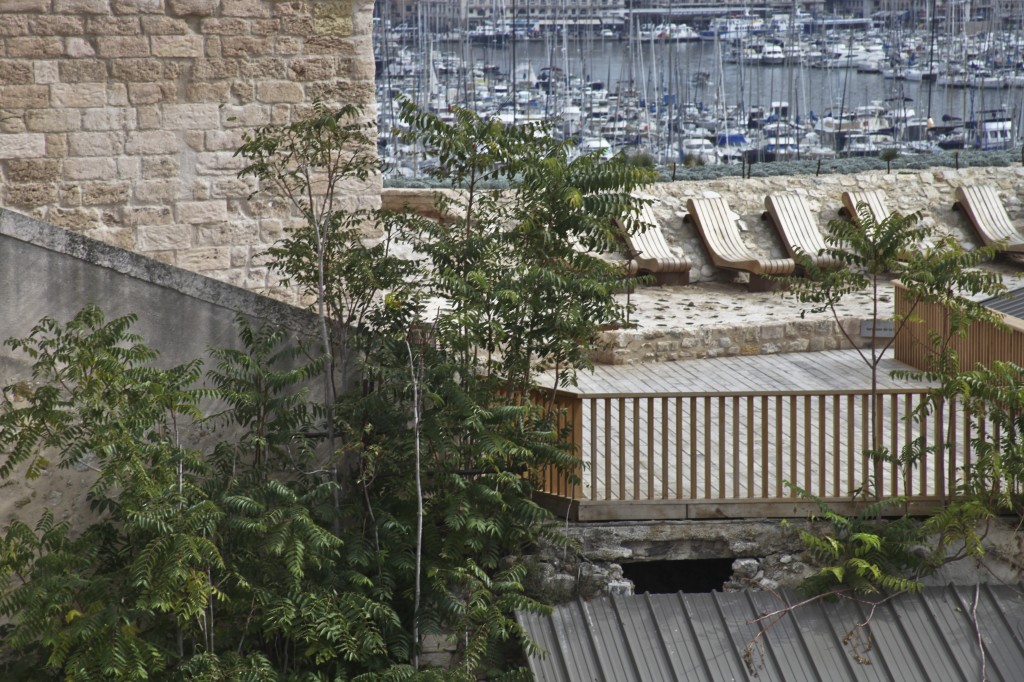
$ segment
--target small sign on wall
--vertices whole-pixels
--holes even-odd
[[[874,327],[874,336],[877,338],[892,338],[895,334],[895,323],[891,320],[862,320],[860,327],[860,337],[872,337],[872,327]]]

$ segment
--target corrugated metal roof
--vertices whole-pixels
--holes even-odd
[[[983,643],[985,679],[991,682],[1024,680],[1024,597],[1019,586],[981,586],[928,587],[918,594],[903,594],[874,604],[866,600],[813,601],[793,609],[782,617],[755,623],[756,618],[802,601],[793,593],[752,592],[610,596],[587,602],[579,601],[557,607],[551,617],[520,613],[517,617],[547,656],[530,658],[530,667],[538,682],[638,682],[712,680],[802,681],[859,680],[926,682],[983,679],[979,637]],[[753,640],[750,656],[743,655]]]
[[[981,304],[993,310],[1024,320],[1024,288],[1013,289],[998,296],[981,301]]]

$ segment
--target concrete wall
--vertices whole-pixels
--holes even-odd
[[[239,347],[234,319],[236,312],[286,326],[298,337],[316,334],[315,318],[301,309],[69,232],[10,211],[0,210],[0,340],[25,336],[44,315],[65,322],[90,302],[99,305],[108,319],[134,312],[139,319],[132,329],[143,336],[147,344],[161,352],[157,364],[167,367],[204,356],[209,347]],[[38,480],[28,481],[16,476],[0,482],[0,526],[16,512],[28,520],[36,517],[44,507],[52,509],[59,520],[71,519],[86,509],[85,496],[91,478],[86,466],[75,472],[51,468]],[[0,349],[0,387],[24,381],[31,383],[28,358],[2,345]]]
[[[256,186],[235,176],[242,164],[233,155],[245,131],[258,126],[288,123],[306,115],[313,100],[361,104],[371,120],[374,113],[374,67],[371,44],[373,0],[0,0],[0,204],[102,241],[246,288],[284,296],[259,257],[294,221],[284,206],[247,198]],[[351,207],[374,207],[379,200],[380,178],[352,183],[342,193]]]

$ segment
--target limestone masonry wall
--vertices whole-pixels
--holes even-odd
[[[966,219],[953,210],[955,188],[962,184],[989,184],[996,187],[1011,219],[1019,223],[1024,217],[1024,167],[1008,167],[935,168],[927,170],[901,170],[890,173],[879,171],[848,174],[758,177],[746,179],[724,178],[709,181],[662,183],[650,186],[646,192],[657,201],[653,208],[669,244],[687,254],[694,264],[690,281],[729,280],[735,276],[712,267],[694,225],[683,222],[687,200],[694,197],[722,196],[739,217],[743,237],[756,252],[782,258],[786,255],[782,244],[775,232],[761,216],[765,209],[764,197],[771,192],[793,192],[803,195],[824,233],[827,223],[838,216],[842,191],[877,189],[884,191],[889,209],[905,213],[923,211],[922,223],[954,236],[968,249],[980,244],[972,234]]]
[[[261,263],[260,256],[294,221],[285,205],[249,197],[255,184],[235,177],[242,164],[233,154],[245,131],[259,126],[288,123],[306,115],[314,100],[360,104],[368,117],[374,116],[374,68],[371,45],[373,0],[0,0],[0,205],[59,226],[239,286],[288,298]],[[350,207],[373,207],[379,203],[380,178],[347,186]]]

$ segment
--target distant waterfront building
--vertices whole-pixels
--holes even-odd
[[[401,26],[411,28],[423,27],[431,31],[446,31],[464,26],[467,14],[467,0],[385,0],[378,3],[378,11],[381,17],[389,21],[392,27]]]
[[[747,12],[767,15],[790,14],[794,10],[814,16],[834,15],[875,19],[877,23],[894,21],[919,26],[934,19],[942,30],[964,30],[969,33],[1002,29],[1019,29],[1024,21],[1024,0],[795,0],[756,0],[752,3],[734,2],[723,3],[719,0],[386,0],[378,4],[380,16],[390,22],[391,27],[422,28],[437,32],[512,21],[527,21],[541,30],[566,26],[577,29],[587,27],[620,29],[631,16],[638,23],[659,23],[669,21],[703,24],[712,16]]]

